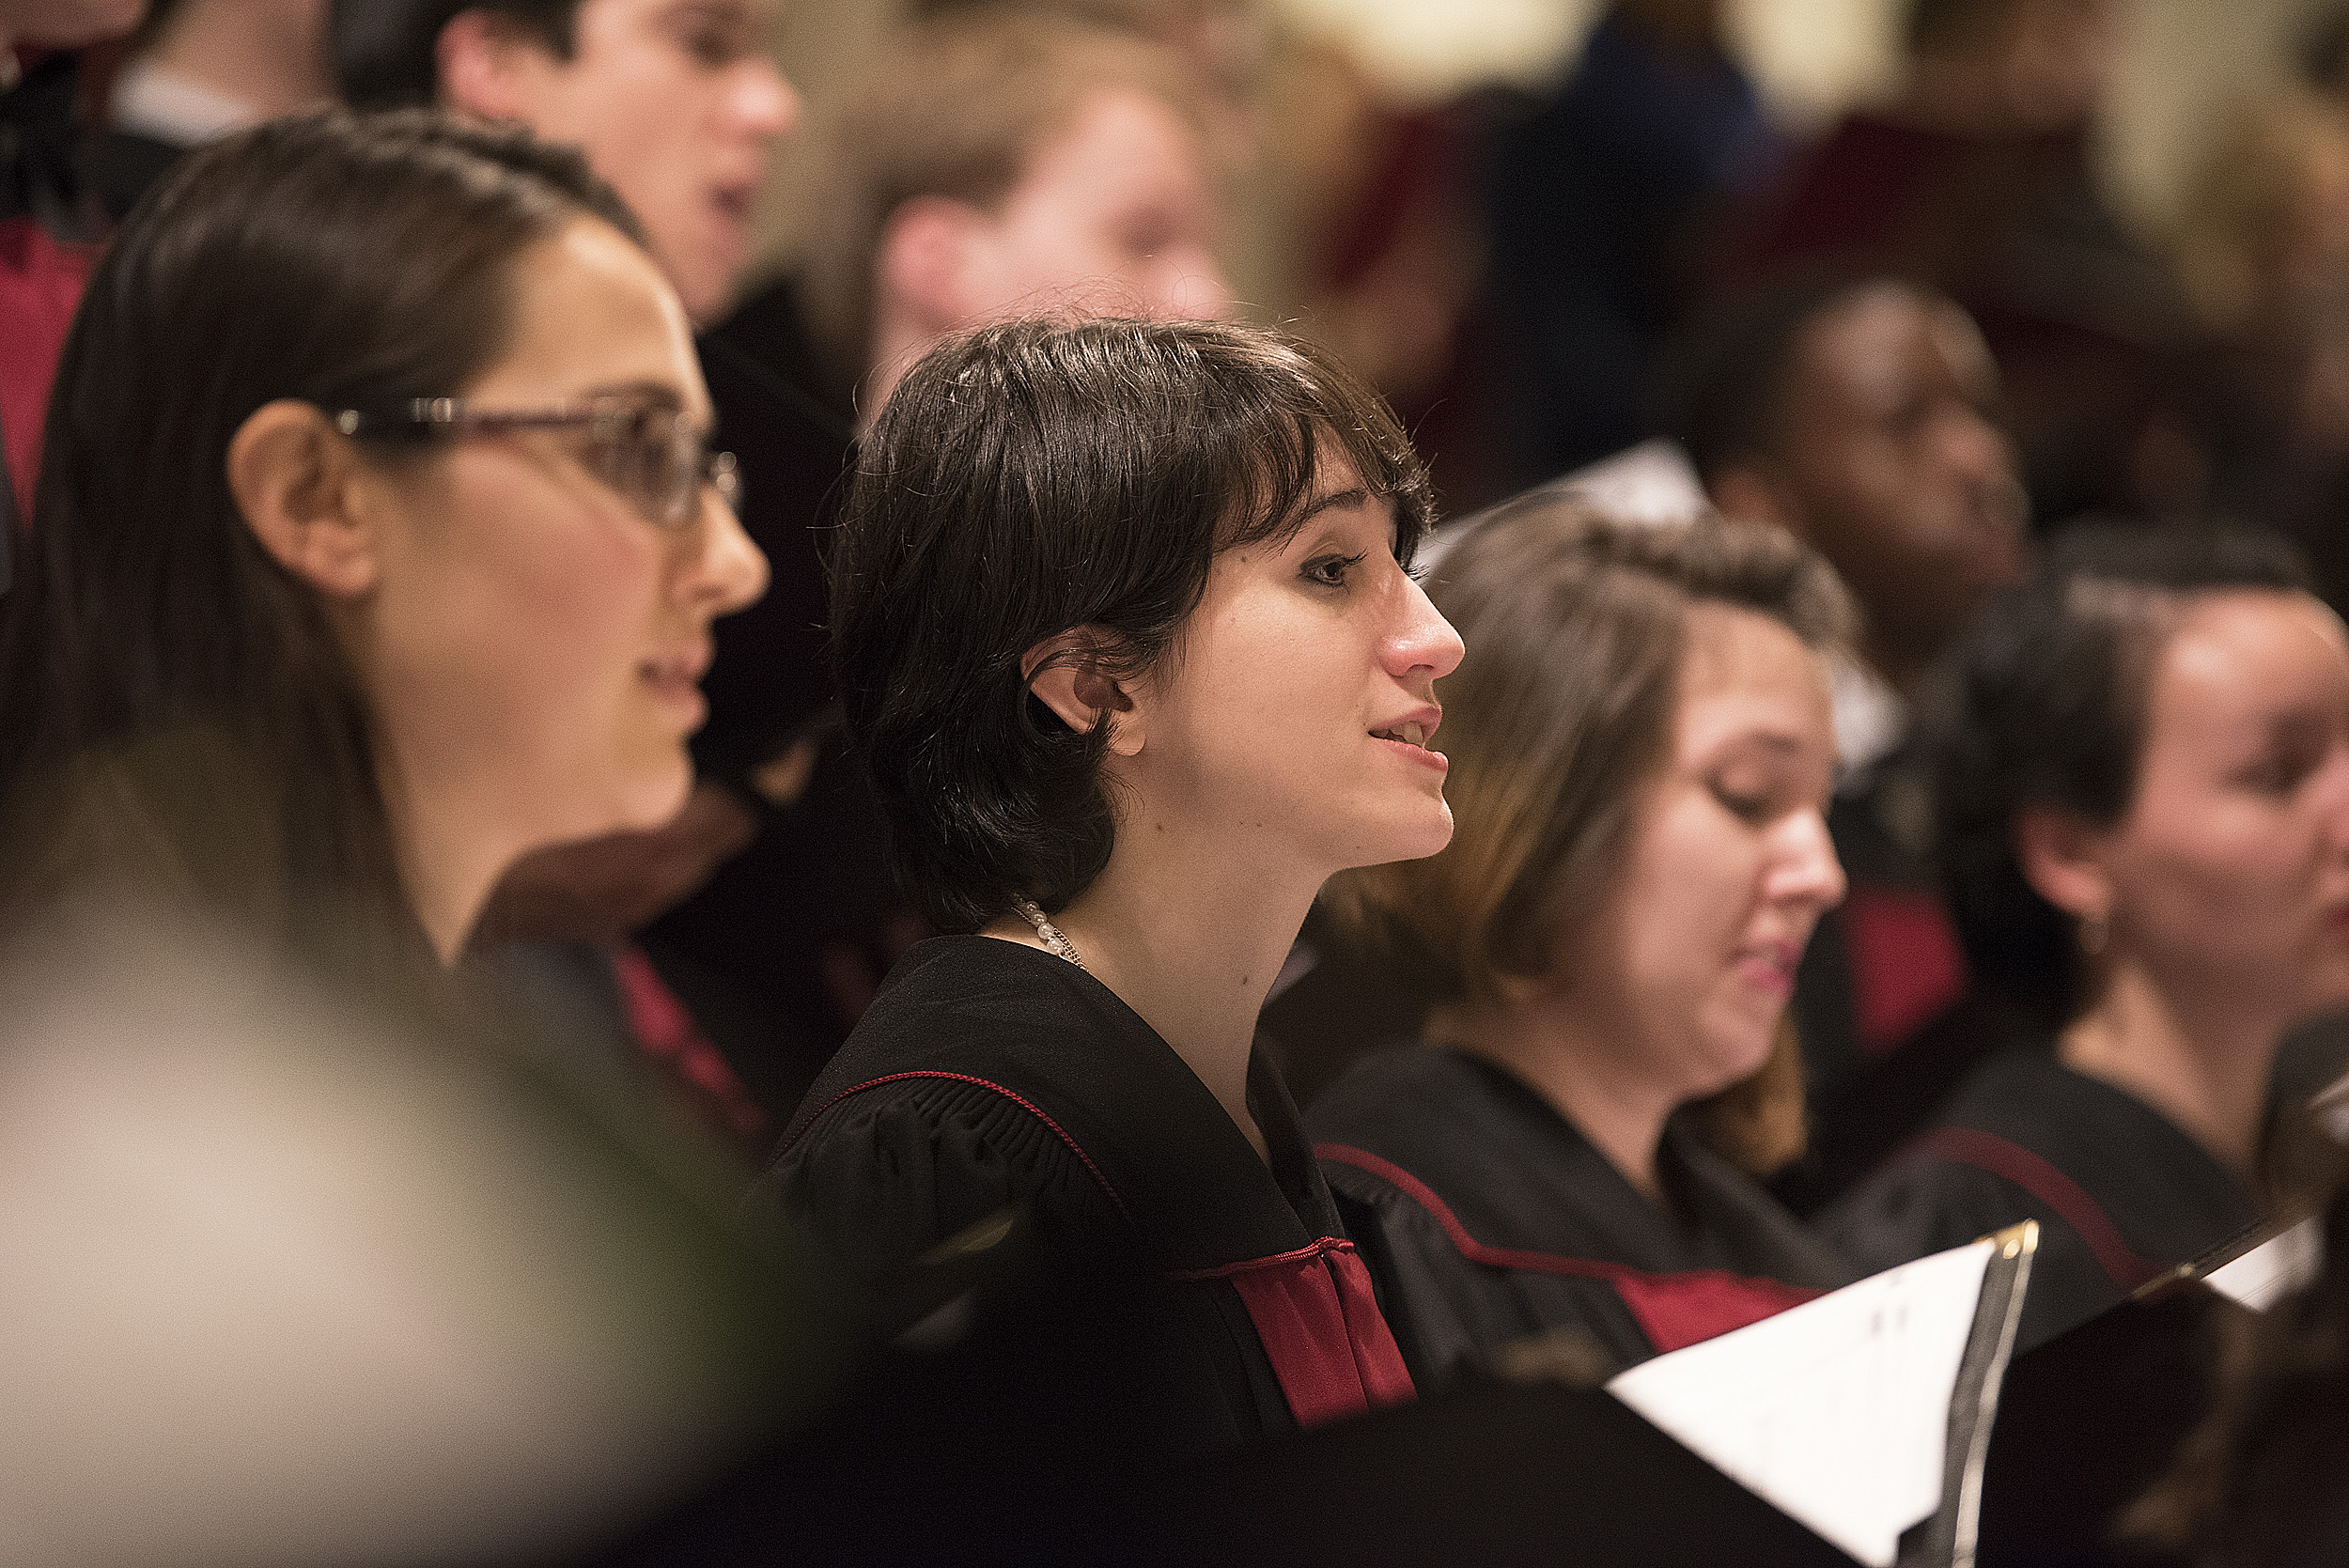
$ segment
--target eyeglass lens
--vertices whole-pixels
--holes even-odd
[[[733,505],[739,490],[730,463],[712,462],[703,433],[677,411],[659,409],[630,410],[602,438],[600,458],[609,482],[649,519],[674,527],[692,518],[705,478],[718,486],[722,499]]]

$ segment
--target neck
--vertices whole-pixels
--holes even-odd
[[[2264,1113],[2269,1069],[2288,1019],[2251,1013],[2232,1001],[2222,1006],[2196,1006],[2161,988],[2144,970],[2123,959],[2115,963],[2102,996],[2092,1009],[2065,1030],[2059,1043],[2059,1060],[2072,1070],[2108,1083],[2153,1108],[2245,1181],[2252,1180]]]
[[[1308,871],[1286,878],[1264,874],[1262,862],[1225,845],[1212,848],[1178,835],[1122,831],[1109,865],[1086,891],[1053,919],[1089,970],[1158,1032],[1204,1083],[1260,1155],[1268,1158],[1267,1144],[1247,1106],[1247,1077],[1257,1020],[1272,981],[1287,957],[1322,877]],[[1042,947],[1042,941],[1018,914],[992,923],[987,934]],[[1157,841],[1183,839],[1180,847]]]
[[[1536,997],[1496,1003],[1464,1003],[1437,1008],[1427,1026],[1431,1041],[1487,1059],[1517,1077],[1579,1130],[1638,1191],[1657,1204],[1664,1202],[1657,1164],[1665,1124],[1677,1103],[1672,1093],[1609,1069],[1614,1058],[1596,1023],[1549,999]]]
[[[382,788],[397,850],[400,877],[433,950],[443,965],[453,964],[463,950],[499,877],[519,856],[521,846],[495,826],[499,819],[490,803],[470,800],[463,790],[431,788],[428,782],[402,777],[395,766],[386,762]]]
[[[331,97],[322,28],[288,28],[281,8],[250,4],[247,0],[185,0],[143,58],[149,66],[250,106],[257,120],[274,116]]]

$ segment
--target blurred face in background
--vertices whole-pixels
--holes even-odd
[[[1820,551],[1850,586],[1867,614],[1870,646],[1895,680],[1930,661],[1973,617],[1989,592],[2019,577],[2026,505],[2010,444],[1994,421],[1996,370],[1971,321],[1953,304],[1895,284],[1868,286],[1830,306],[1802,329],[1788,369],[1777,436],[1762,479],[1776,495],[1779,519]]]
[[[968,324],[1056,304],[1154,318],[1221,318],[1229,316],[1233,301],[1213,255],[1219,220],[1200,137],[1189,122],[1158,99],[1139,91],[1109,89],[1088,99],[1068,126],[1035,150],[1021,179],[995,210],[970,226],[964,238],[957,308]]]
[[[580,145],[596,172],[614,186],[647,230],[656,256],[695,321],[707,324],[720,313],[750,256],[752,210],[772,144],[798,121],[801,101],[764,52],[762,10],[749,0],[583,0],[576,11],[572,56],[561,60],[536,43],[516,45],[497,92],[503,102],[460,104],[475,112],[522,119],[543,139]]]
[[[1790,997],[1796,968],[1821,914],[1842,899],[1845,882],[1822,816],[1837,757],[1822,662],[1790,629],[1768,615],[1719,603],[1698,602],[1687,609],[1677,706],[1663,766],[1645,784],[1623,865],[1601,907],[1589,920],[1569,922],[1553,970],[1554,997],[1588,1024],[1577,1033],[1614,1053],[1608,1073],[1681,1105],[1751,1077],[1766,1063]]]
[[[2136,794],[2120,822],[2095,835],[2093,854],[2107,887],[2109,951],[2116,961],[2136,960],[2167,989],[2202,1001],[2299,1018],[2349,1004],[2349,645],[2338,616],[2310,596],[2234,590],[2197,598],[2164,644],[2153,674]]]

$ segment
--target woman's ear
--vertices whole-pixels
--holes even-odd
[[[1707,489],[1716,512],[1731,521],[1772,524],[1805,538],[1800,511],[1792,505],[1779,484],[1761,469],[1745,463],[1724,468],[1708,482]]]
[[[353,598],[374,588],[380,567],[377,539],[358,493],[362,472],[350,444],[313,404],[282,398],[263,406],[247,418],[231,440],[226,460],[228,488],[249,527],[267,552],[290,573],[326,596]]]
[[[973,241],[986,218],[978,210],[962,201],[940,195],[916,195],[900,204],[885,221],[877,252],[874,272],[884,300],[927,334],[942,333],[971,318],[976,309],[969,273],[973,259]]]
[[[2092,924],[2109,918],[2114,894],[2099,851],[2104,835],[2075,813],[2055,807],[2029,804],[2016,811],[2013,828],[2015,851],[2024,878],[2047,902],[2075,919]]]
[[[441,105],[481,120],[530,120],[537,101],[533,79],[556,64],[544,42],[506,17],[481,7],[466,7],[445,22],[435,41],[434,61]]]
[[[1143,750],[1144,735],[1140,709],[1121,683],[1107,672],[1107,652],[1112,639],[1098,628],[1076,628],[1034,644],[1022,657],[1021,672],[1030,691],[1078,734],[1090,733],[1098,723],[1109,723],[1109,750],[1121,756],[1132,756]]]

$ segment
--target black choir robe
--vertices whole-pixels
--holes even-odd
[[[1112,991],[1071,963],[1031,947],[974,935],[924,941],[906,956],[801,1107],[769,1186],[787,1215],[812,1227],[851,1271],[884,1290],[941,1243],[1006,1207],[1023,1210],[1051,1266],[1080,1278],[1130,1280],[1129,1301],[1073,1331],[1097,1341],[1066,1358],[1071,1403],[1105,1398],[1125,1410],[1144,1448],[1193,1455],[1410,1398],[1408,1371],[1317,1170],[1293,1104],[1261,1050],[1251,1062],[1249,1104],[1271,1155],[1268,1168],[1188,1064]]]
[[[2042,1226],[2015,1348],[2023,1352],[2108,1310],[2155,1276],[2208,1251],[2259,1220],[2254,1195],[2192,1139],[2147,1105],[2108,1083],[2068,1070],[2045,1045],[2009,1051],[1980,1067],[1934,1119],[1936,1124],[1896,1152],[1876,1173],[1822,1217],[1822,1232],[1856,1261],[1876,1270],[1955,1246],[2029,1218]]]
[[[1416,1046],[1369,1058],[1315,1103],[1310,1120],[1324,1174],[1370,1267],[1414,1375],[1424,1388],[1456,1378],[1515,1342],[1567,1327],[1584,1329],[1622,1366],[1741,1327],[1856,1277],[1751,1179],[1671,1125],[1657,1158],[1672,1213],[1641,1195],[1580,1132],[1532,1090],[1497,1064],[1464,1054]]]

